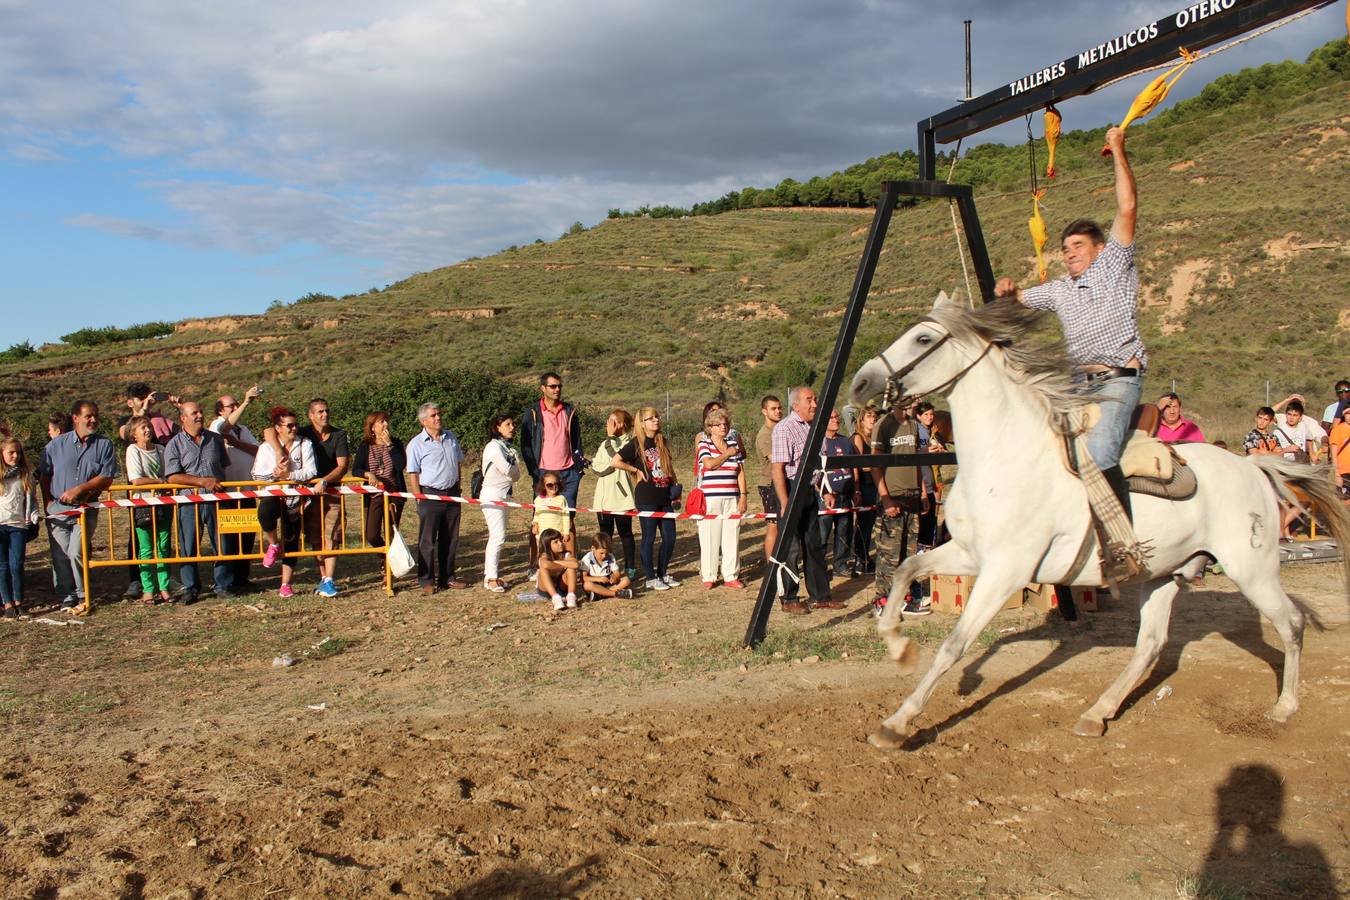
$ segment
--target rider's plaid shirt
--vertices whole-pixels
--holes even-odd
[[[1147,355],[1138,330],[1136,315],[1138,288],[1138,277],[1134,262],[1134,246],[1123,246],[1111,235],[1105,246],[1087,270],[1075,280],[1067,276],[1057,280],[1022,290],[1022,302],[1028,307],[1055,312],[1061,321],[1070,358],[1080,365],[1093,364],[1125,367],[1133,357],[1139,360],[1141,369],[1147,366]]]

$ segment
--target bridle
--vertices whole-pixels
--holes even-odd
[[[913,360],[898,370],[893,368],[883,352],[877,356],[888,373],[883,402],[886,408],[892,408],[909,397],[903,393],[902,379],[952,338],[952,333],[944,328],[941,336],[936,341]],[[986,342],[984,349],[978,356],[946,382],[927,393],[936,394],[943,394],[985,357],[994,346],[994,342]],[[931,324],[941,326],[936,320],[930,317],[925,317],[915,324]]]

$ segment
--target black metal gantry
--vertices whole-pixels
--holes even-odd
[[[819,397],[818,409],[833,409],[893,212],[900,197],[947,198],[957,203],[983,301],[993,301],[994,278],[970,186],[936,181],[936,143],[948,143],[1044,108],[1047,104],[1088,93],[1114,81],[1177,58],[1182,47],[1194,52],[1309,9],[1330,5],[1331,0],[1203,0],[995,89],[917,123],[920,180],[884,183]],[[791,481],[787,509],[781,511],[773,556],[780,561],[801,520],[819,461],[828,415],[817,415],[811,424],[800,467]],[[956,454],[906,454],[835,457],[827,462],[828,467],[946,464],[956,462]],[[777,594],[777,580],[772,569],[765,575],[744,640],[745,647],[754,647],[763,640]]]

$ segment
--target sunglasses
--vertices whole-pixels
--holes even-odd
[[[545,384],[544,387],[551,390],[561,389],[562,385],[561,383],[556,383],[554,384]]]
[[[547,482],[542,485],[546,489],[551,489],[555,490],[560,487],[559,483],[553,482]]]

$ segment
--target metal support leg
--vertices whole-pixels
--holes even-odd
[[[819,466],[819,453],[830,411],[834,406],[866,300],[876,268],[892,214],[901,191],[899,183],[885,182],[853,287],[819,397],[817,415],[812,423],[800,467],[791,483],[787,508],[781,511],[773,559],[782,560],[788,541],[792,540],[809,496],[812,476]],[[763,640],[777,593],[777,572],[770,570],[764,579],[744,640],[745,647],[754,647]]]

